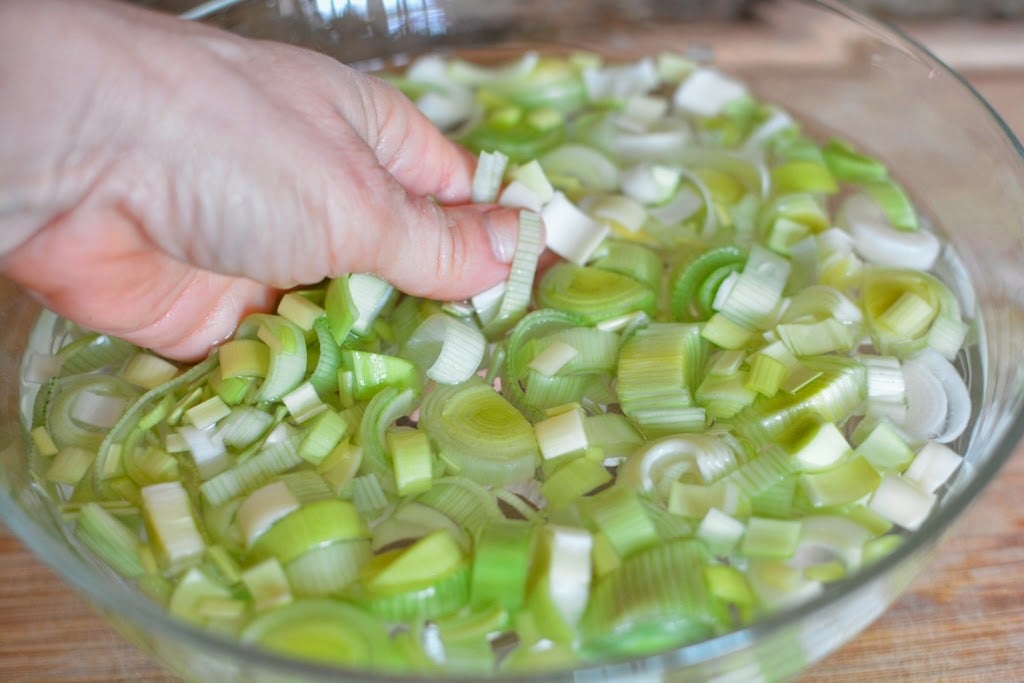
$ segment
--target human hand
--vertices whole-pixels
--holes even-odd
[[[8,0],[0,4],[0,248],[2,271],[51,309],[90,328],[120,336],[174,358],[195,359],[229,335],[246,312],[271,307],[279,290],[350,272],[374,272],[408,293],[442,299],[467,297],[506,278],[517,235],[517,211],[467,205],[475,159],[447,140],[395,89],[324,56],[287,45],[254,41],[147,11],[104,1]]]

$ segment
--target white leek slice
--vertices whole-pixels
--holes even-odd
[[[541,213],[547,237],[547,247],[564,258],[578,265],[585,264],[610,231],[609,227],[594,220],[575,205],[562,192],[556,192],[552,199],[544,208]]]
[[[804,471],[824,470],[835,464],[847,454],[851,449],[844,435],[834,423],[827,422],[818,426],[802,444],[794,451],[793,456]]]
[[[150,353],[140,352],[131,357],[126,363],[120,374],[127,380],[148,390],[153,389],[169,381],[179,373],[178,367],[172,363]]]
[[[476,203],[492,203],[496,201],[503,182],[505,171],[510,157],[499,151],[484,151],[479,154],[477,165],[472,182],[471,191],[471,202]]]
[[[902,404],[905,400],[906,394],[906,384],[899,359],[892,356],[863,356],[862,361],[866,370],[866,380],[867,400],[871,403],[877,402]]]
[[[541,237],[545,229],[540,215],[524,210],[519,214],[519,233],[509,275],[503,286],[503,291],[496,312],[487,319],[481,316],[487,333],[504,330],[516,323],[525,313],[530,300],[539,257],[544,247]],[[474,300],[474,305],[479,313],[481,309]]]
[[[142,488],[140,492],[143,511],[151,539],[168,566],[173,567],[184,561],[197,556],[205,550],[206,544],[197,526],[188,492],[179,481],[154,484]]]
[[[70,445],[61,448],[53,457],[46,471],[45,478],[49,481],[59,484],[76,485],[83,479],[96,459],[93,452],[84,448]]]
[[[631,233],[635,233],[642,228],[647,218],[647,211],[644,206],[635,200],[620,194],[608,194],[600,197],[588,205],[588,211],[591,215],[600,220],[622,228]]]
[[[211,504],[220,505],[238,495],[252,491],[271,480],[275,476],[287,471],[304,462],[297,449],[298,438],[293,433],[293,427],[281,431],[286,435],[273,440],[268,436],[262,449],[254,455],[206,481],[200,487],[200,491]],[[283,423],[279,427],[289,427]]]
[[[775,109],[768,118],[757,127],[748,137],[743,146],[749,150],[756,149],[766,142],[778,133],[788,130],[792,130],[796,128],[796,124],[790,115],[786,112],[779,109]]]
[[[277,521],[300,507],[300,503],[283,481],[276,481],[253,491],[238,507],[236,518],[247,548],[251,548],[254,542],[258,538]]]
[[[448,73],[449,60],[438,54],[427,54],[416,58],[405,70],[404,77],[412,82],[443,87],[448,87],[452,81]]]
[[[246,587],[253,600],[253,608],[255,612],[263,612],[275,607],[292,602],[293,598],[289,581],[282,566],[276,557],[271,557],[242,571],[240,576],[242,584]]]
[[[902,368],[906,385],[908,413],[903,427],[911,435],[922,440],[932,439],[941,443],[946,443],[955,439],[963,432],[969,422],[971,410],[970,396],[964,380],[953,365],[938,353],[930,349],[926,349],[904,363]]]
[[[696,188],[704,203],[705,210],[703,227],[700,236],[704,239],[710,239],[713,235],[717,226],[717,216],[710,191],[705,182],[697,175],[685,169],[681,169],[681,177],[690,183]]]
[[[814,515],[806,517],[802,520],[800,539],[792,564],[799,567],[804,567],[838,557],[849,571],[861,565],[864,545],[873,536],[869,530],[852,520],[845,517],[833,515]]]
[[[256,398],[259,402],[276,400],[300,384],[306,372],[307,360],[307,348],[303,331],[293,323],[279,316],[255,314],[245,320],[238,334],[242,337],[249,337],[243,331],[250,323],[258,326],[255,334],[269,349],[269,362],[265,378],[260,385]]]
[[[389,300],[394,290],[393,286],[378,277],[365,273],[354,273],[349,276],[348,286],[354,304],[358,313],[351,330],[359,335],[365,335]]]
[[[187,570],[177,581],[168,599],[167,606],[168,611],[175,617],[198,624],[203,624],[206,620],[201,611],[201,606],[217,601],[227,601],[231,599],[231,591],[219,582],[214,580],[203,571],[195,566]]]
[[[638,133],[629,133],[619,132],[611,142],[611,147],[617,156],[624,161],[671,161],[684,154],[692,136],[690,129],[681,122],[670,126],[662,126]]]
[[[296,423],[300,424],[315,416],[329,407],[320,399],[319,395],[311,382],[305,381],[282,397],[281,400]]]
[[[126,397],[97,392],[86,389],[81,391],[74,397],[70,412],[70,417],[78,421],[98,428],[109,429],[116,424],[124,413],[128,405]]]
[[[556,340],[535,356],[527,366],[547,377],[552,377],[568,363],[579,354],[579,350],[565,342]]]
[[[472,297],[471,302],[478,319],[485,325],[495,318],[499,309],[507,287],[505,282],[503,281]]]
[[[570,627],[575,626],[583,615],[590,592],[590,584],[592,573],[592,560],[593,538],[589,531],[582,529],[549,524],[545,528],[545,541],[549,544],[550,562],[547,573],[549,597],[561,616]]]
[[[534,426],[537,441],[542,457],[546,460],[552,460],[561,456],[584,451],[589,443],[584,427],[584,416],[582,411],[577,408],[548,418],[538,422]]]
[[[811,285],[801,290],[792,297],[781,318],[782,322],[798,322],[806,319],[819,320],[826,318],[833,318],[837,321],[849,325],[860,325],[863,321],[863,314],[860,307],[835,288],[824,285]]]
[[[696,537],[705,542],[713,553],[723,555],[730,554],[739,543],[745,531],[745,525],[737,519],[713,506],[707,512],[701,521],[696,532]]]
[[[661,51],[656,58],[656,66],[659,77],[664,83],[677,84],[692,73],[697,67],[697,63],[691,56],[687,56],[671,51]]]
[[[523,184],[537,195],[542,205],[548,202],[553,197],[554,189],[539,161],[533,160],[517,167],[511,172],[512,181]]]
[[[178,433],[185,442],[194,462],[200,478],[205,481],[227,469],[231,464],[231,460],[227,453],[224,442],[218,433],[188,425],[184,425],[178,429]]]
[[[571,178],[579,182],[584,190],[596,192],[609,192],[616,189],[620,180],[619,167],[604,154],[595,148],[580,144],[570,143],[558,147],[545,153],[539,160],[541,166],[547,178]]]
[[[718,115],[730,103],[745,96],[747,92],[746,87],[740,82],[727,77],[715,69],[707,67],[696,70],[678,86],[673,97],[673,104],[679,110],[692,115],[707,117]]]
[[[218,396],[214,396],[209,399],[200,403],[185,411],[185,418],[194,426],[200,430],[206,429],[214,425],[222,419],[228,417],[231,413],[231,408],[225,404],[223,400]]]
[[[904,477],[914,482],[927,492],[934,493],[943,485],[961,465],[963,458],[949,447],[935,441],[928,441],[918,452],[904,474]]]
[[[429,91],[420,96],[416,101],[417,109],[441,130],[448,130],[471,118],[474,114],[476,105],[473,95],[469,90],[448,85],[441,91]]]
[[[645,94],[655,89],[660,81],[657,66],[652,58],[644,58],[632,63],[583,69],[582,76],[588,98],[592,101],[612,99],[622,99],[632,96]]]
[[[916,530],[927,518],[936,500],[934,494],[923,489],[916,483],[904,477],[891,473],[884,477],[869,501],[868,508],[890,521],[908,530]]]
[[[649,212],[651,216],[666,226],[673,226],[686,220],[696,214],[699,210],[707,205],[704,197],[685,185],[680,187],[674,195],[664,204],[650,208]]]
[[[621,188],[624,194],[642,204],[649,205],[661,204],[669,200],[677,190],[682,174],[680,169],[666,165],[643,162],[635,165],[623,172],[621,179]]]
[[[909,231],[896,229],[876,202],[865,194],[855,194],[845,200],[839,211],[839,223],[850,232],[857,253],[868,262],[881,265],[925,270],[929,270],[935,264],[942,244],[936,235],[926,230]]]
[[[456,472],[481,484],[493,484],[502,485],[532,477],[540,459],[534,428],[519,411],[492,387],[475,378],[463,384],[452,386],[440,386],[428,393],[421,404],[419,427],[425,429],[436,445],[438,456],[451,465]],[[438,491],[436,483],[431,491]]]
[[[423,367],[428,377],[442,384],[458,384],[467,380],[477,371],[483,359],[486,343],[484,336],[477,327],[467,322],[439,312],[429,317],[418,326],[406,344],[404,353],[414,362]]]
[[[448,83],[452,82],[468,86],[490,86],[497,82],[509,82],[521,80],[529,76],[537,67],[541,57],[538,52],[530,50],[514,61],[494,67],[482,66],[462,59],[440,60],[445,65],[445,69],[442,82]]]
[[[507,185],[498,198],[498,203],[503,206],[528,209],[534,212],[540,212],[544,203],[539,194],[522,182],[516,180]]]
[[[700,482],[711,483],[736,467],[737,463],[734,451],[721,440],[709,434],[688,434],[663,438],[648,443],[629,457],[620,468],[619,477],[621,481],[644,492],[654,492],[667,501],[672,485],[688,472],[698,474]]]
[[[670,105],[666,98],[647,94],[635,94],[627,98],[621,112],[617,118],[617,123],[627,130],[639,131],[645,130],[652,125],[664,119]]]
[[[294,323],[306,332],[311,331],[316,320],[325,315],[326,313],[323,307],[297,292],[289,292],[282,297],[277,309],[278,314]]]
[[[733,273],[721,284],[711,307],[726,316],[730,321],[740,325],[765,328],[777,317],[779,304],[791,271],[791,266],[788,260],[758,245],[753,245],[742,273]]]

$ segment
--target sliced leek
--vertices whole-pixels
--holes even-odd
[[[401,293],[373,274],[349,273],[284,293],[275,313],[255,313],[203,364],[183,368],[120,341],[63,324],[54,342],[25,359],[27,442],[40,486],[52,490],[86,549],[166,605],[171,615],[284,654],[362,670],[485,676],[600,665],[608,659],[650,655],[740,627],[783,605],[797,604],[857,571],[925,523],[964,461],[957,449],[974,418],[970,377],[976,307],[946,282],[945,246],[882,161],[839,139],[818,143],[784,110],[755,98],[743,83],[711,66],[671,52],[618,64],[584,52],[564,58],[528,53],[515,61],[484,66],[434,55],[417,58],[394,82],[455,139],[480,153],[470,199],[519,209],[519,235],[507,280],[465,301],[431,301]]]

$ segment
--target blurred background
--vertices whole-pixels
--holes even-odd
[[[942,18],[961,17],[993,19],[1024,18],[1024,0],[847,0],[851,4],[881,17],[901,19],[910,18]],[[707,4],[715,5],[715,11],[725,16],[736,16],[749,13],[754,6],[769,3],[773,0],[728,0],[710,3],[705,0],[674,0],[681,12],[706,11]],[[315,7],[334,6],[336,15],[343,14],[346,8],[354,9],[359,6],[388,5],[407,5],[411,8],[432,4],[430,0],[358,0],[354,2],[343,0],[289,0],[278,4]],[[200,4],[197,0],[141,0],[139,4],[156,5],[162,9],[182,13]],[[634,4],[639,7],[658,0],[645,0]],[[529,5],[533,0],[524,2],[506,3],[520,6]],[[594,4],[601,5],[599,0]]]

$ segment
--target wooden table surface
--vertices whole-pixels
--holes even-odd
[[[1024,680],[1024,504],[1024,450],[1019,450],[994,483],[946,539],[934,563],[887,613],[859,636],[799,678],[800,683],[825,682],[925,681],[996,682]],[[0,525],[0,683],[173,682],[179,680],[129,645]],[[949,23],[909,28],[938,55],[965,74],[1017,132],[1024,137],[1024,25],[986,25]]]

